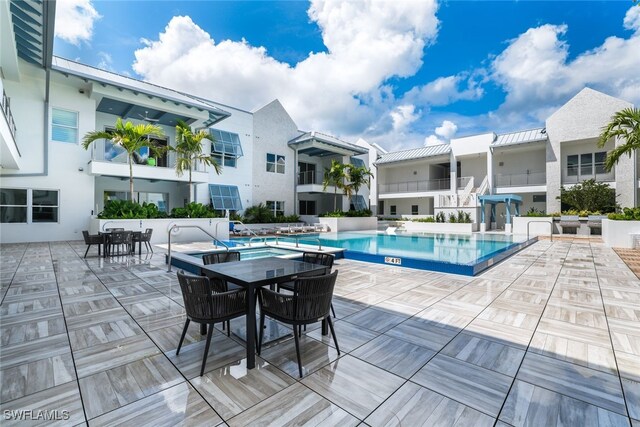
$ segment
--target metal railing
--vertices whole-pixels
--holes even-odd
[[[128,164],[129,159],[128,154],[123,148],[103,139],[92,143],[92,160],[96,161],[123,164]],[[174,151],[169,151],[162,156],[156,157],[151,152],[139,156],[139,161],[133,164],[137,166],[168,168],[174,169],[178,158]],[[192,169],[195,172],[207,172],[206,165],[200,161],[196,161]]]
[[[2,112],[3,112],[8,124],[10,132],[15,140],[17,130],[10,106],[10,98],[6,94],[3,88],[2,95],[2,100],[0,105]]]
[[[529,173],[513,174],[498,174],[494,175],[494,186],[497,187],[529,186],[542,185],[546,185],[546,172],[527,172]]]
[[[465,188],[471,183],[471,187],[473,187],[473,183],[474,177],[472,176],[470,177],[458,177],[457,180],[457,187],[458,189]]]
[[[174,224],[169,228],[168,233],[168,248],[167,261],[168,267],[167,272],[171,272],[172,265],[171,260],[172,256],[171,255],[172,250],[171,249],[171,236],[174,230],[176,231],[182,228],[196,228],[200,230],[209,236],[222,246],[225,247],[226,251],[229,251],[229,246],[201,227],[196,225],[184,225]]]
[[[398,193],[415,192],[438,191],[442,191],[449,190],[451,186],[450,178],[444,178],[432,180],[400,182],[396,183],[380,184],[380,193]]]
[[[563,174],[562,181],[563,184],[572,184],[579,183],[585,180],[594,179],[598,182],[611,182],[615,181],[615,174],[613,170],[609,172],[590,174],[582,174],[578,172],[574,175],[566,175],[566,170]]]
[[[265,238],[257,235],[254,231],[245,225],[242,221],[238,220],[231,220],[230,222],[234,224],[239,224],[243,226],[245,231],[246,229],[253,237],[249,240],[248,244],[249,248],[251,245],[251,241],[255,238],[261,239],[265,244]]]
[[[322,184],[322,176],[317,174],[316,171],[306,171],[300,172],[298,174],[297,184],[299,185],[318,184]]]
[[[299,248],[299,242],[300,236],[287,236],[287,238],[294,237],[295,241],[296,248]],[[318,242],[318,251],[322,251],[322,247],[321,240],[318,238],[310,238]],[[279,236],[275,236],[275,245],[278,246],[279,244]],[[269,245],[265,243],[265,245],[267,245],[268,246]],[[306,237],[307,239],[310,237]],[[304,236],[301,237],[305,238]]]

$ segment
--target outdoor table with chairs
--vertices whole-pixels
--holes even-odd
[[[302,325],[323,321],[322,333],[327,336],[329,327],[338,347],[330,315],[331,303],[337,272],[329,274],[331,267],[323,264],[272,257],[243,261],[219,262],[200,267],[202,276],[194,276],[180,271],[178,275],[187,316],[181,339],[176,353],[178,354],[190,322],[201,323],[201,333],[207,333],[207,341],[201,371],[201,376],[204,371],[214,324],[227,322],[232,319],[246,315],[246,345],[247,369],[255,368],[256,343],[260,352],[265,316],[292,326],[300,374],[302,378],[302,367],[298,339]],[[256,302],[260,303],[261,323],[260,340],[257,344],[256,327]],[[281,293],[265,288],[289,282],[287,288],[293,292]],[[237,285],[234,290],[227,284]]]
[[[87,245],[87,249],[84,255],[85,259],[92,244],[98,246],[98,255],[101,256],[101,249],[103,249],[102,254],[105,258],[114,254],[123,255],[131,253],[135,253],[135,244],[138,243],[139,249],[138,253],[141,255],[142,245],[144,242],[147,251],[154,252],[150,243],[153,229],[147,228],[144,232],[127,230],[123,228],[107,228],[106,230],[95,235],[90,235],[88,231],[83,231],[84,240]]]

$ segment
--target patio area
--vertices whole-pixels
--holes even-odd
[[[321,335],[319,323],[304,333],[301,346],[305,377],[298,379],[294,341],[288,338],[263,349],[255,370],[246,370],[244,342],[219,330],[214,334],[204,377],[198,377],[205,344],[196,323],[191,325],[179,357],[175,353],[184,322],[184,310],[175,273],[167,273],[163,253],[102,259],[95,249],[85,261],[83,242],[0,245],[1,280],[0,331],[0,406],[5,427],[41,413],[57,419],[60,425],[232,425],[336,425],[405,426],[428,425],[520,426],[589,425],[640,426],[640,281],[612,249],[590,241],[539,241],[477,277],[466,277],[339,259],[334,266],[339,272],[334,299],[340,358],[328,337]],[[42,418],[32,424],[54,424]]]

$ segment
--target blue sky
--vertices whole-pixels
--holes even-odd
[[[450,137],[486,131],[510,131],[542,125],[549,114],[586,85],[637,104],[640,100],[640,14],[630,1],[493,1],[398,2],[242,1],[122,1],[58,0],[55,54],[251,110],[278,97],[301,128],[328,132],[351,140],[362,137],[394,150],[447,141]]]

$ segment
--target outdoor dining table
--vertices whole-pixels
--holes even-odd
[[[103,258],[108,256],[106,248],[107,248],[108,241],[110,238],[111,234],[116,233],[131,231],[133,239],[137,234],[138,236],[142,234],[142,231],[124,230],[117,231],[99,231],[98,234],[104,236],[105,240],[105,247],[103,253]],[[135,255],[135,243],[133,243],[131,249],[131,253]],[[139,240],[139,254],[141,255],[142,242]]]
[[[201,267],[201,272],[209,277],[218,277],[247,289],[246,340],[247,368],[252,370],[255,366],[255,357],[256,297],[256,291],[259,287],[292,281],[300,276],[325,270],[326,266],[287,259],[272,257],[250,260],[206,265]],[[206,325],[201,325],[201,333],[206,333]],[[323,323],[323,334],[327,334],[326,328]]]

